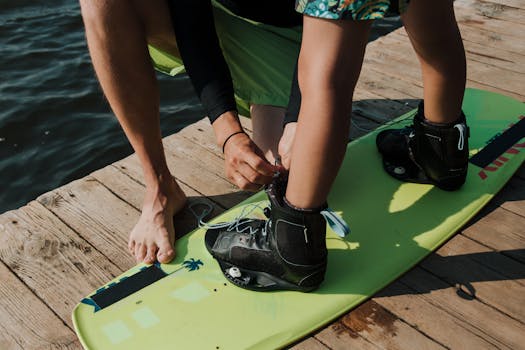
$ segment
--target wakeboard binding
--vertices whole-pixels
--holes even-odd
[[[449,191],[457,190],[464,184],[467,174],[469,150],[468,140],[469,136],[469,129],[463,112],[455,122],[448,124],[439,124],[428,121],[424,115],[424,105],[421,101],[412,125],[401,129],[389,129],[381,131],[376,138],[376,145],[383,158],[383,167],[387,173],[398,180],[406,182],[432,184],[444,190]]]
[[[270,206],[264,210],[267,219],[244,219],[239,221],[234,230],[222,229],[209,229],[205,236],[205,243],[208,250],[218,262],[225,277],[234,284],[242,288],[259,291],[290,290],[308,292],[317,288],[323,282],[327,264],[326,231],[326,222],[321,212],[324,208],[309,210],[303,210],[291,207],[285,200],[286,181],[279,179],[274,179],[273,183],[267,186],[266,191],[270,201]]]

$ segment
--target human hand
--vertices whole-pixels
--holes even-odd
[[[225,166],[225,171],[228,178],[237,185],[240,189],[245,190],[256,191],[260,189],[263,185],[268,184],[272,181],[274,173],[280,170],[280,168],[269,163],[265,158],[262,152],[250,138],[246,133],[239,133],[229,138],[224,146]]]
[[[284,168],[289,171],[291,162],[293,141],[294,141],[297,124],[297,122],[291,122],[286,124],[283,134],[279,142],[278,148],[278,152],[281,158],[281,163]]]

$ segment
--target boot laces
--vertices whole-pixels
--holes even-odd
[[[264,202],[247,204],[236,217],[230,221],[213,224],[209,223],[203,220],[213,211],[213,207],[209,203],[203,202],[194,202],[189,205],[190,210],[197,220],[199,228],[214,229],[226,229],[226,231],[243,233],[247,233],[251,236],[255,236],[260,231],[265,241],[268,241],[270,229],[272,224],[270,219],[265,220],[254,218],[247,218],[247,216],[257,209],[264,211],[264,208],[269,206],[263,206]],[[332,230],[340,237],[346,237],[351,231],[345,220],[336,212],[329,207],[320,212]],[[202,205],[206,208],[199,215],[193,208],[198,205]],[[264,221],[264,223],[256,226],[249,225],[248,223]]]
[[[261,231],[262,235],[267,238],[268,227],[270,220],[265,220],[254,218],[247,218],[251,213],[257,209],[263,210],[263,206],[262,203],[252,203],[247,205],[242,208],[241,212],[230,221],[212,224],[209,223],[203,220],[213,211],[213,207],[209,203],[203,202],[197,202],[189,204],[189,209],[197,220],[199,228],[214,229],[226,229],[226,231],[243,233],[247,233],[253,237],[257,232]],[[193,208],[199,205],[205,206],[205,208],[199,215]],[[250,223],[260,221],[265,221],[264,225],[252,226]]]

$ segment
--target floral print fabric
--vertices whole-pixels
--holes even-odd
[[[401,13],[406,9],[409,0],[321,0],[296,0],[296,10],[305,15],[322,18],[331,19],[342,19],[367,20],[383,18],[392,4],[394,11]]]

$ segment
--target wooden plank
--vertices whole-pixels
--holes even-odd
[[[375,123],[380,125],[386,123],[394,118],[407,112],[418,104],[414,99],[407,99],[406,93],[400,101],[393,99],[385,99],[385,95],[395,96],[400,97],[399,92],[393,89],[387,87],[391,81],[382,77],[372,76],[365,64],[353,96],[353,109],[352,116],[357,123],[364,124],[368,118],[372,123],[372,127]],[[355,138],[351,128],[351,139]],[[368,89],[367,86],[373,86],[375,89]],[[360,132],[357,136],[362,136],[364,132]],[[369,128],[368,132],[374,129]],[[370,46],[375,45],[372,42]]]
[[[69,328],[40,300],[4,265],[0,262],[0,311],[0,348],[8,350],[15,349],[71,349],[78,348],[74,332]],[[11,211],[0,216],[0,222],[5,222],[7,217],[11,217]],[[4,241],[4,228],[0,227],[2,233],[0,239]]]
[[[421,74],[418,66],[413,63],[418,61],[410,45],[404,29],[399,29],[389,35],[378,40],[383,50],[372,51],[365,56],[365,65],[368,64],[371,70],[376,70],[382,75],[391,76],[398,80],[422,87]],[[525,92],[525,84],[521,76],[525,77],[524,73],[518,73],[500,68],[500,64],[496,67],[486,63],[477,61],[469,60],[468,65],[468,78],[467,85],[501,93],[523,100]],[[504,57],[504,52],[499,55]],[[402,66],[403,70],[398,69]]]
[[[495,202],[499,204],[503,208],[519,215],[525,218],[525,180],[522,180],[514,176],[505,186],[498,197]],[[525,235],[525,228],[523,227],[516,226],[516,233],[521,235]]]
[[[500,252],[502,254],[525,264],[525,234],[523,233],[525,225],[525,218],[507,210],[502,208],[497,208],[489,213],[483,212],[481,218],[476,221],[463,230],[462,234],[490,248]]]
[[[398,101],[404,105],[407,103],[413,107],[417,106],[417,101],[421,99],[423,95],[423,90],[421,86],[402,80],[396,79],[392,77],[383,75],[376,70],[372,69],[375,64],[373,64],[367,61],[363,65],[356,90],[362,89],[365,90],[372,91],[379,96]],[[369,44],[365,57],[375,50],[381,50],[382,42],[378,42],[378,45]]]
[[[126,270],[135,265],[135,261],[128,251],[127,245],[129,233],[139,218],[139,211],[116,196],[92,177],[88,176],[36,198],[41,203],[98,250],[107,257],[110,257],[112,262],[122,270]]]
[[[525,100],[525,74],[523,73],[515,72],[503,69],[484,63],[470,60],[468,63],[467,76],[468,81],[471,87],[472,86],[477,83],[496,88],[503,94],[514,97],[521,101]]]
[[[125,202],[92,177],[88,176],[56,190],[55,192],[42,196],[37,199],[85,238],[105,255],[110,257],[115,264],[125,270],[136,264],[127,249],[127,242],[129,233],[139,218],[139,210]],[[178,228],[185,225],[183,233],[187,232],[195,227],[196,223],[195,217],[188,211],[183,211],[182,217],[178,216],[175,221]],[[224,195],[217,196],[217,202],[230,203],[241,196],[230,196],[222,183],[222,187],[210,181],[208,187],[213,186]],[[131,171],[129,159],[137,159],[133,157],[123,161],[117,162],[120,166],[124,166],[126,171]],[[140,166],[136,165],[137,176],[141,176]],[[132,200],[137,206],[138,198]],[[124,199],[126,194],[121,192]],[[113,191],[119,191],[111,187]],[[101,176],[99,172],[97,176]]]
[[[480,43],[472,41],[468,36],[464,36],[463,41],[465,49],[466,55],[468,61],[473,61],[487,64],[491,66],[500,68],[519,73],[525,73],[525,55],[516,53],[511,51],[506,51],[502,49],[500,43],[497,43],[494,47],[487,45],[487,41],[490,42],[490,36],[486,35]],[[408,36],[405,30],[399,30],[392,33],[387,37],[388,39],[403,40],[408,40]],[[483,34],[488,34],[488,32],[477,31],[477,33]]]
[[[365,60],[368,64],[374,62],[378,67],[378,71],[386,71],[390,74],[394,74],[402,80],[406,80],[418,85],[422,85],[421,73],[417,64],[418,60],[412,50],[408,40],[399,40],[400,36],[390,35],[379,39],[384,45],[381,51],[374,51],[365,57]],[[478,83],[491,86],[499,90],[508,95],[519,95],[520,100],[525,99],[525,74],[511,71],[484,63],[470,60],[467,64],[468,65],[467,74],[467,81],[474,83]],[[403,66],[403,70],[398,68]]]
[[[164,141],[164,145],[167,157],[172,156],[184,159],[193,159],[197,161],[194,163],[201,165],[200,168],[204,168],[223,179],[228,180],[224,173],[224,159],[218,152],[212,153],[200,145],[190,141],[186,138],[176,135],[173,137],[167,137]]]
[[[326,346],[316,339],[312,337],[310,337],[291,347],[286,349],[293,350],[324,350],[331,349]]]
[[[353,310],[341,319],[341,323],[349,329],[354,334],[358,335],[372,343],[386,349],[406,349],[410,348],[419,349],[445,349],[442,345],[429,338],[394,315],[389,311],[374,301],[368,301]]]
[[[428,302],[448,313],[457,319],[463,320],[470,331],[485,339],[499,348],[524,349],[525,345],[522,340],[522,335],[525,334],[525,324],[511,318],[497,310],[475,299],[471,300],[467,300],[463,294],[443,281],[418,267],[412,270],[400,278],[399,281],[408,286],[423,297]]]
[[[408,58],[402,58],[400,61],[397,57],[389,55],[381,50],[369,50],[369,52],[364,59],[364,63],[368,65],[369,69],[376,71],[378,74],[388,76],[397,80],[401,80],[407,83],[415,85],[421,88],[423,87],[420,70],[417,64],[417,58],[413,57],[412,65],[410,68],[404,67],[402,69],[398,68],[407,64]]]
[[[420,265],[424,268],[453,286],[460,288],[465,298],[474,298],[497,309],[521,322],[525,322],[525,266],[521,265],[521,274],[516,271],[518,280],[499,272],[507,266],[513,266],[512,261],[506,261],[505,257],[495,252],[489,251],[467,238],[458,235],[437,251],[424,260]],[[501,267],[497,264],[501,262]]]
[[[517,40],[513,37],[509,37],[504,34],[491,32],[482,28],[475,28],[465,25],[464,26],[460,20],[459,24],[462,37],[464,41],[472,42],[492,48],[497,50],[501,50],[501,54],[499,55],[504,57],[504,53],[509,52],[520,55],[522,56],[525,46],[521,40]]]
[[[315,338],[329,348],[335,350],[357,349],[370,350],[376,350],[381,349],[378,345],[374,344],[348,329],[345,325],[338,321],[333,323],[314,335]]]
[[[91,173],[90,176],[97,180],[115,195],[138,210],[141,210],[143,198],[144,196],[145,186],[132,178],[113,165],[109,165]],[[186,194],[187,186],[183,189]],[[181,187],[185,186],[183,183]]]
[[[231,207],[248,197],[249,193],[243,191],[239,191],[234,185],[216,173],[216,169],[207,166],[198,160],[197,151],[192,158],[185,154],[177,154],[167,147],[165,151],[169,168],[179,183],[184,184],[192,188],[201,194],[207,196],[211,200],[224,207]],[[141,167],[137,157],[133,155],[113,164],[137,181],[144,184],[143,176]],[[169,139],[165,143],[170,144]],[[191,147],[197,148],[192,145]]]
[[[478,20],[479,27],[474,28],[466,24],[477,22],[468,16],[472,13],[461,8],[456,11],[456,15],[462,36],[464,42],[468,43],[478,44],[495,54],[500,60],[499,62],[505,62],[501,60],[506,58],[509,51],[513,58],[521,62],[523,58],[523,54],[525,47],[525,40],[521,37],[516,39],[516,35],[519,31],[512,30],[512,36],[502,33],[492,31],[485,25],[484,21]],[[370,49],[375,45],[381,47],[386,47],[385,40],[399,36],[407,37],[406,30],[402,27],[382,37],[377,41],[369,45]],[[507,27],[512,27],[512,25],[507,25]],[[458,4],[457,0],[455,3]]]
[[[450,243],[444,246],[438,253],[446,259],[454,260],[455,264],[458,260],[467,259],[472,260],[498,273],[500,278],[512,280],[522,286],[525,286],[525,265],[507,254],[503,251],[495,251],[494,249],[466,236],[463,231],[462,235],[457,235]],[[518,249],[525,246],[515,245],[513,250],[521,251],[522,255],[525,249]],[[484,234],[478,231],[478,237]]]
[[[396,281],[391,284],[374,296],[373,300],[380,305],[407,323],[427,336],[448,348],[453,349],[486,349],[497,348],[492,341],[490,336],[478,331],[461,318],[457,318],[450,314],[442,308],[434,305],[415,291],[406,285]]]
[[[464,6],[461,1],[457,1],[454,6],[457,20],[461,26],[467,26],[481,30],[485,30],[511,37],[518,41],[523,41],[521,33],[525,32],[525,24],[519,23],[509,23],[508,21],[476,13],[468,6]]]
[[[478,15],[490,19],[496,19],[508,22],[508,26],[511,27],[515,24],[525,24],[525,10],[522,9],[516,6],[510,6],[501,2],[486,1],[482,0],[461,0],[455,2],[455,7],[457,8],[461,7],[467,9],[471,12],[474,12]]]
[[[502,4],[506,6],[512,7],[520,9],[525,9],[525,2],[522,0],[488,0],[483,2],[491,2],[497,4]],[[480,1],[482,0],[477,0]]]
[[[516,177],[514,177],[505,187],[502,192],[501,196],[506,199],[504,203],[501,204],[501,207],[506,209],[521,216],[525,217],[525,180],[522,180]],[[521,229],[517,227],[515,227],[519,230],[515,231],[521,234],[521,235],[525,235],[525,230],[522,225]]]
[[[525,73],[524,63],[525,65],[525,56],[514,53],[510,51],[504,51],[499,48],[494,48],[485,45],[479,44],[465,40],[464,43],[467,60],[471,61],[475,61],[488,64],[495,67],[499,67],[511,71],[519,73]]]
[[[1,217],[0,224],[4,230],[0,253],[0,258],[42,300],[61,318],[63,322],[72,328],[71,311],[76,304],[85,296],[123,271],[117,267],[92,246],[81,238],[67,226],[38,202],[33,201],[18,210],[9,212]]]
[[[112,166],[108,166],[93,173],[91,175],[112,192],[124,201],[130,204],[139,210],[141,209],[144,186],[132,179],[117,168]],[[175,215],[174,220],[175,232],[179,238],[197,227],[197,219],[189,208],[192,206],[200,213],[208,206],[213,210],[206,219],[209,219],[222,213],[224,209],[189,187],[181,184],[182,189],[188,197],[188,203],[182,211]],[[205,202],[204,206],[197,205]]]

